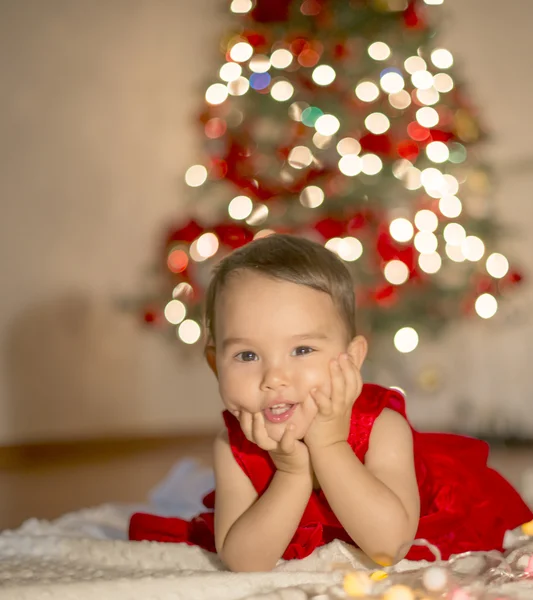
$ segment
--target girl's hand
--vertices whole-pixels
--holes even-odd
[[[347,354],[341,354],[339,359],[334,359],[330,362],[331,396],[316,388],[311,391],[311,395],[317,407],[318,412],[304,437],[304,442],[310,449],[314,449],[329,446],[347,440],[349,435],[351,414],[353,405],[361,392],[363,384],[361,374],[359,369]]]
[[[295,434],[295,428],[293,424],[288,424],[280,441],[278,442],[272,439],[268,434],[266,430],[263,414],[261,412],[255,413],[241,412],[238,417],[240,422],[241,428],[247,439],[269,453],[275,465],[277,470],[292,474],[304,474],[311,475],[311,466],[308,448],[304,443],[296,439]]]

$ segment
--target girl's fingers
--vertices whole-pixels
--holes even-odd
[[[358,389],[359,371],[347,355],[342,355],[339,361],[340,367],[344,377],[345,386],[345,390],[344,390],[346,402],[351,405],[353,404],[358,395]]]
[[[240,413],[239,423],[240,421],[241,428],[247,440],[254,443],[252,427],[252,422],[253,418],[251,413],[244,411]]]
[[[332,400],[318,388],[315,388],[311,390],[312,399],[313,398],[318,409],[318,413],[325,416],[328,416],[332,414]]]
[[[258,446],[264,450],[269,451],[274,450],[277,444],[269,436],[266,430],[263,414],[259,412],[260,413],[254,413],[253,418],[253,433],[254,441]]]
[[[345,381],[344,374],[341,368],[339,360],[334,360],[330,362],[331,383],[332,387],[331,394],[331,398],[332,410],[334,411],[343,407],[345,402]]]
[[[294,450],[296,441],[295,434],[295,427],[293,423],[289,423],[286,428],[280,442],[280,448],[283,453],[287,454],[291,454]]]

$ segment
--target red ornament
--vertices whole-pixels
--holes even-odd
[[[258,50],[267,46],[267,41],[264,35],[258,33],[253,31],[248,32],[244,32],[242,35],[248,42],[251,46]]]
[[[212,159],[209,171],[210,178],[215,179],[223,179],[226,175],[228,171],[228,165],[225,160],[221,159]]]
[[[251,13],[251,16],[254,21],[262,23],[266,23],[278,21],[279,22],[284,22],[288,20],[291,0],[257,0],[256,6]]]
[[[222,136],[226,133],[227,127],[226,121],[220,118],[216,117],[211,119],[206,123],[204,128],[205,134],[208,138],[213,139],[218,138]]]
[[[405,159],[412,161],[416,160],[418,156],[420,150],[418,145],[413,141],[409,140],[405,140],[398,143],[397,146],[397,152],[399,156]]]
[[[416,0],[411,0],[403,14],[403,18],[405,26],[410,29],[424,29],[426,25],[419,11],[417,11]]]
[[[321,234],[326,241],[334,237],[340,237],[345,234],[346,228],[346,223],[340,220],[332,218],[326,218],[315,223],[314,228],[317,232]]]
[[[333,50],[333,54],[334,58],[338,59],[342,59],[348,56],[348,51],[347,47],[343,44],[339,43],[334,46]]]
[[[383,156],[391,156],[392,146],[390,137],[385,134],[378,135],[369,133],[362,136],[359,141],[363,150]]]
[[[397,302],[398,298],[398,292],[397,287],[387,283],[380,286],[376,289],[373,295],[375,303],[383,307],[389,307],[393,305]]]
[[[143,317],[144,322],[150,325],[156,324],[160,321],[161,317],[160,312],[156,309],[148,307],[144,310]]]
[[[166,248],[174,242],[186,242],[190,243],[198,237],[204,232],[204,228],[197,223],[193,220],[192,220],[183,227],[175,230],[171,230],[167,238],[165,246]]]
[[[253,234],[249,229],[235,224],[230,223],[228,224],[224,224],[218,225],[213,229],[222,244],[234,249],[242,246],[249,242],[253,239]]]
[[[347,232],[350,234],[354,233],[359,230],[365,227],[367,223],[367,218],[364,213],[360,212],[355,214],[347,223]]]
[[[416,275],[416,262],[415,251],[412,245],[401,244],[392,238],[386,226],[381,226],[377,241],[377,252],[384,262],[388,262],[394,259],[400,260],[406,264],[411,275]]]
[[[452,132],[435,129],[431,129],[429,133],[429,139],[426,141],[438,141],[447,142],[456,138]]]
[[[426,128],[422,126],[417,122],[413,121],[413,122],[409,123],[407,127],[407,132],[410,138],[416,141],[420,142],[426,140],[430,137],[430,131]]]

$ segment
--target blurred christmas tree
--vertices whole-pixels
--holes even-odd
[[[232,0],[230,9],[235,15],[235,29],[222,41],[223,61],[214,82],[208,82],[200,117],[205,143],[205,158],[186,172],[188,200],[165,239],[159,260],[157,282],[142,300],[145,322],[163,325],[186,344],[199,341],[202,301],[212,266],[231,250],[274,231],[293,233],[319,241],[341,257],[354,273],[360,326],[368,336],[389,336],[399,351],[408,352],[417,345],[419,331],[436,331],[463,315],[476,314],[487,319],[497,312],[498,298],[521,277],[493,247],[499,232],[489,201],[489,172],[471,149],[483,137],[477,118],[453,71],[453,55],[437,44],[432,26],[441,0]]]

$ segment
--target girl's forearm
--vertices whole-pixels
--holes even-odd
[[[403,544],[412,541],[414,533],[407,512],[397,495],[371,473],[357,457],[346,441],[324,448],[310,449],[311,458],[314,471],[331,508],[346,531],[357,546],[378,564],[391,564]]]
[[[312,491],[312,479],[308,474],[302,475],[290,474],[277,470],[268,488],[246,512],[241,515],[229,530],[218,555],[231,571],[270,571],[282,556],[290,542],[298,526]]]

